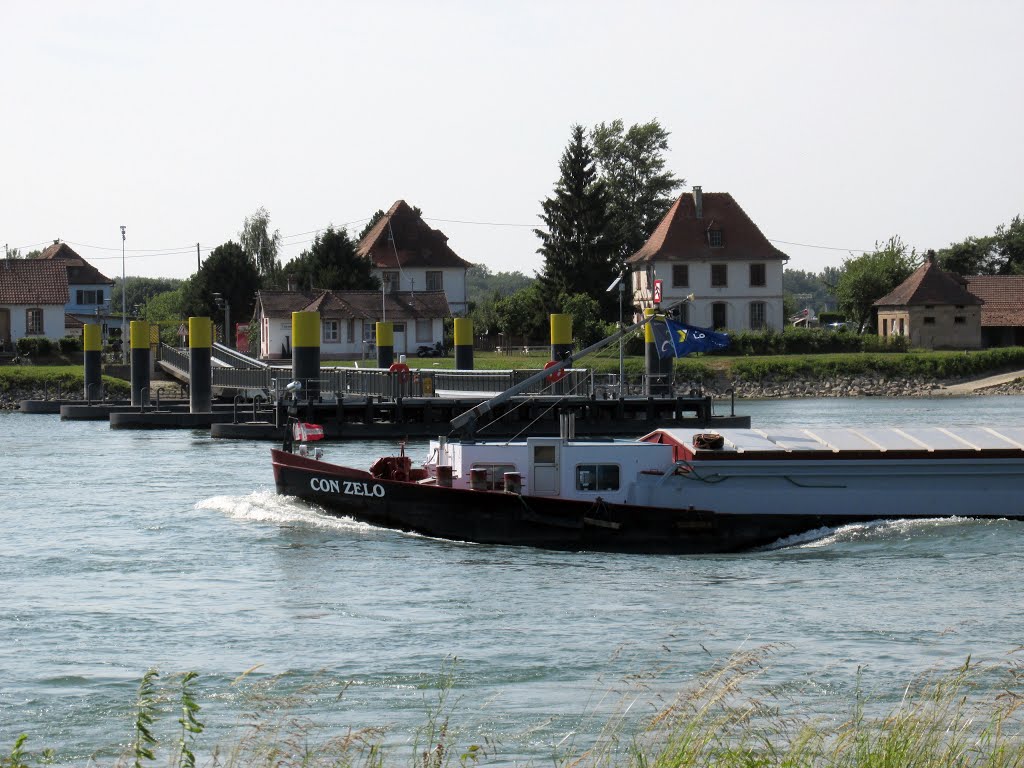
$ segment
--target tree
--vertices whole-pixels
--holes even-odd
[[[493,273],[486,265],[479,264],[470,266],[466,273],[466,285],[468,295],[472,297],[489,296],[496,293],[502,296],[507,296],[532,284],[534,279],[518,271]]]
[[[545,339],[549,337],[548,313],[545,308],[539,283],[535,283],[528,287],[501,299],[495,303],[494,309],[497,320],[497,331],[504,336],[504,346],[511,346],[515,337],[521,337],[524,341]]]
[[[126,293],[125,305],[130,309],[136,306],[147,306],[154,296],[179,288],[183,281],[171,278],[154,278],[127,276],[124,282]],[[110,300],[111,306],[119,309],[122,305],[122,283],[120,277],[115,277]]]
[[[606,288],[619,272],[608,220],[609,204],[606,185],[598,176],[592,149],[587,141],[583,127],[575,124],[572,129],[570,141],[559,162],[560,175],[553,195],[542,202],[542,219],[547,228],[533,230],[543,243],[538,251],[545,259],[539,279],[542,297],[547,308],[553,311],[561,294],[586,293],[600,300],[605,311],[611,312],[614,301],[605,295]]]
[[[1001,263],[998,274],[1011,275],[1024,275],[1024,221],[1019,214],[1013,219],[1009,225],[999,225],[993,237],[996,245]]]
[[[996,252],[994,238],[990,237],[977,238],[972,236],[960,242],[951,244],[948,248],[942,249],[937,253],[937,259],[940,266],[943,270],[963,275],[995,275],[998,270],[998,253]]]
[[[232,322],[246,322],[251,318],[255,302],[255,294],[261,287],[261,278],[254,260],[247,255],[239,244],[229,241],[213,249],[200,268],[182,288],[182,313],[188,316],[212,317],[220,323],[224,322],[225,311],[218,306],[213,293],[220,293],[229,305]]]
[[[591,130],[591,137],[595,160],[601,177],[608,190],[611,233],[620,271],[626,259],[642,247],[673,201],[675,192],[686,182],[665,169],[664,153],[668,150],[669,133],[655,120],[625,128],[622,119],[617,119],[608,124],[600,123]]]
[[[380,282],[372,273],[372,264],[366,259],[356,256],[355,245],[345,229],[335,229],[331,226],[316,236],[311,247],[284,267],[284,274],[300,288],[317,288],[337,290],[357,290],[380,289]]]
[[[841,309],[847,318],[857,323],[859,332],[863,331],[871,319],[874,302],[888,294],[909,277],[917,266],[917,253],[903,243],[899,236],[893,236],[884,244],[876,243],[876,251],[857,257],[851,257],[843,261],[843,271],[836,285],[835,292]]]
[[[255,264],[265,286],[269,287],[279,283],[281,267],[278,258],[281,241],[280,231],[275,229],[272,235],[269,230],[270,220],[269,214],[265,208],[260,206],[253,215],[244,220],[243,227],[239,234],[239,243],[245,253]]]
[[[579,293],[562,297],[561,301],[562,313],[572,316],[572,326],[574,339],[578,341],[581,348],[588,346],[611,334],[607,325],[601,318],[599,302],[593,297],[587,294]]]

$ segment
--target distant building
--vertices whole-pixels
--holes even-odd
[[[448,238],[441,231],[433,229],[403,200],[398,200],[357,244],[357,255],[373,262],[373,273],[383,282],[386,292],[402,292],[443,291],[452,313],[457,316],[465,315],[468,310],[466,280],[466,273],[471,264],[458,256],[448,245]]]
[[[878,334],[882,337],[895,336],[908,336],[913,347],[933,349],[976,349],[982,346],[981,323],[983,300],[969,291],[965,279],[942,270],[936,263],[934,251],[929,251],[923,264],[892,292],[874,303],[877,313]]]
[[[65,306],[68,300],[68,277],[66,269],[62,263],[36,259],[2,259],[0,263],[0,352],[10,354],[18,339],[25,337],[45,337],[55,341],[65,335]]]
[[[394,332],[394,355],[414,355],[419,346],[431,346],[444,340],[444,320],[452,315],[443,291],[394,292],[313,290],[309,292],[287,291],[259,291],[253,318],[259,323],[261,346],[258,356],[264,359],[290,358],[291,354],[292,312],[319,312],[321,325],[320,344],[322,359],[362,359],[375,357],[375,323],[381,320],[392,321]]]
[[[981,308],[981,333],[983,347],[1012,346],[1024,346],[1024,276],[998,275],[1000,276],[965,276],[967,290],[984,302]]]
[[[69,293],[65,307],[68,318],[69,328],[76,328],[79,335],[84,323],[101,324],[104,339],[110,327],[120,328],[121,318],[120,307],[114,316],[111,311],[111,298],[114,281],[102,274],[64,242],[55,241],[36,258],[61,264],[66,268]]]
[[[691,194],[684,194],[677,199],[643,247],[628,259],[634,305],[642,309],[653,306],[654,280],[662,280],[662,308],[693,294],[694,302],[681,306],[678,319],[693,325],[735,330],[782,329],[784,322],[782,274],[787,255],[773,246],[729,193],[703,193],[701,187],[695,186]]]

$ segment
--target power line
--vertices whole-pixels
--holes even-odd
[[[868,249],[856,248],[842,248],[829,246],[808,244],[787,241],[768,238],[769,242],[795,246],[819,249],[849,252],[853,252],[858,251],[866,253],[873,253],[878,249],[873,247]]]

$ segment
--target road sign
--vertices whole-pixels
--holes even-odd
[[[653,296],[653,303],[656,305],[660,304],[662,300],[662,279],[654,279]]]

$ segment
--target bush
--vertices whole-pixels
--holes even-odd
[[[57,341],[57,348],[61,355],[68,355],[82,351],[83,346],[81,337],[69,336],[65,336]]]
[[[38,357],[45,357],[53,354],[54,344],[50,339],[45,337],[23,337],[17,340],[16,345],[19,356]]]

